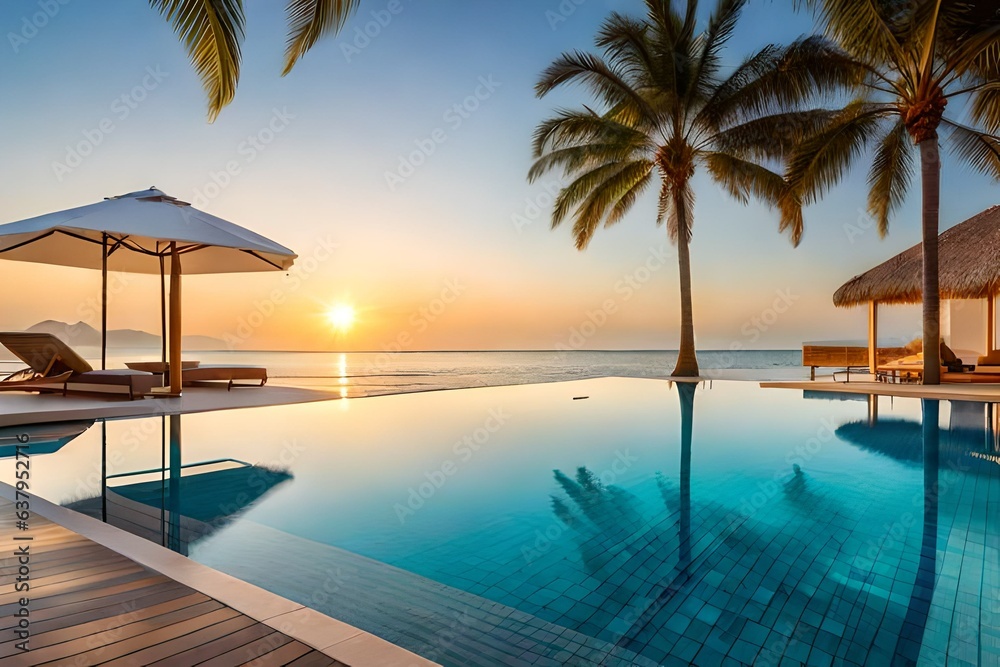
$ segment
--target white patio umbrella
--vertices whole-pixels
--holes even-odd
[[[109,198],[101,202],[0,225],[0,259],[95,269],[102,270],[102,367],[106,365],[107,307],[107,270],[160,275],[163,299],[162,279],[167,265],[170,273],[169,361],[170,369],[181,369],[181,274],[231,273],[289,269],[297,257],[291,250],[244,228],[199,210],[154,188]],[[182,374],[171,372],[171,394],[180,394]],[[161,316],[165,317],[165,304],[161,304]]]

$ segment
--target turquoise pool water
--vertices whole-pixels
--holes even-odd
[[[174,446],[170,446],[170,419],[115,420],[106,424],[107,520],[178,549],[195,559],[385,637],[445,665],[900,664],[1000,664],[1000,453],[995,405],[800,393],[733,382],[683,386],[657,380],[602,379],[541,385],[479,389],[191,415],[174,420]],[[98,516],[101,512],[101,424],[32,463],[39,494]],[[921,427],[924,410],[940,411],[937,447]],[[187,466],[170,478],[157,470],[172,461]],[[10,461],[0,461],[0,480],[13,477]]]

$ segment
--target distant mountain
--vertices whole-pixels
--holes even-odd
[[[99,332],[89,325],[81,321],[71,325],[63,322],[52,320],[45,320],[27,328],[27,332],[46,333],[53,334],[71,346],[99,346],[101,342],[101,336]]]
[[[99,331],[83,321],[73,324],[52,320],[46,320],[29,327],[26,331],[51,333],[71,346],[88,346],[99,347],[101,343],[101,335]],[[144,331],[128,329],[108,330],[108,348],[144,348],[159,349],[161,345],[161,337]],[[227,345],[223,340],[207,336],[192,335],[182,337],[182,347],[187,350],[226,349]]]

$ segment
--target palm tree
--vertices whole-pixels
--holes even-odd
[[[565,83],[582,83],[602,109],[561,110],[538,126],[534,138],[534,163],[528,175],[531,182],[557,167],[572,181],[561,190],[554,203],[553,228],[572,215],[576,248],[585,250],[598,226],[619,223],[650,184],[659,183],[658,225],[666,221],[669,239],[677,245],[680,280],[680,346],[674,376],[697,376],[699,372],[695,353],[689,245],[692,233],[694,193],[690,182],[698,167],[704,168],[717,183],[743,204],[752,196],[780,209],[780,231],[787,231],[796,244],[803,228],[799,201],[773,166],[802,138],[828,121],[828,111],[800,109],[817,87],[847,83],[853,72],[829,65],[836,53],[823,38],[805,38],[786,47],[767,45],[722,77],[721,51],[734,31],[745,0],[719,0],[704,32],[696,32],[697,0],[689,0],[683,13],[669,0],[646,0],[647,15],[640,19],[612,12],[595,39],[604,56],[576,51],[563,54],[545,70],[535,90],[540,98]]]
[[[874,145],[874,154],[869,172],[868,209],[883,236],[887,232],[890,215],[903,203],[914,169],[913,145],[918,149],[922,192],[923,320],[924,384],[940,383],[940,299],[938,275],[938,252],[940,180],[939,129],[943,129],[949,151],[974,169],[1000,179],[1000,19],[991,3],[939,0],[805,0],[817,9],[828,34],[867,73],[860,83],[859,96],[844,107],[819,134],[804,142],[790,159],[787,178],[805,204],[812,202],[839,180],[853,160]],[[966,114],[945,117],[945,108],[956,96],[970,102]]]
[[[233,99],[240,75],[241,54],[240,45],[244,36],[245,17],[242,0],[149,0],[151,6],[167,19],[183,42],[193,65],[200,76],[209,100],[209,121],[213,122],[223,108]],[[282,76],[287,75],[303,55],[323,36],[331,33],[336,34],[356,8],[360,0],[288,0],[286,10],[289,33]]]

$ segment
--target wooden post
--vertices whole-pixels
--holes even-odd
[[[108,250],[107,244],[108,236],[106,233],[102,233],[102,314],[102,346],[101,369],[106,371],[107,349],[107,288],[108,278],[107,274]]]
[[[877,302],[873,300],[869,302],[868,317],[868,346],[869,370],[872,375],[876,375],[878,363],[877,354],[878,349],[877,342],[877,311],[878,309]]]
[[[996,314],[995,310],[996,302],[996,294],[989,294],[986,300],[986,350],[985,354],[988,355],[994,350],[996,342]]]
[[[181,271],[180,260],[176,242],[171,242],[170,281],[169,356],[170,386],[170,395],[180,396],[182,388],[181,355],[182,316],[181,311]]]
[[[164,264],[165,260],[164,255],[160,253],[159,257],[160,279],[160,290],[161,302],[160,306],[161,316],[161,362],[166,364],[167,360],[168,346],[166,296],[165,267]]]

